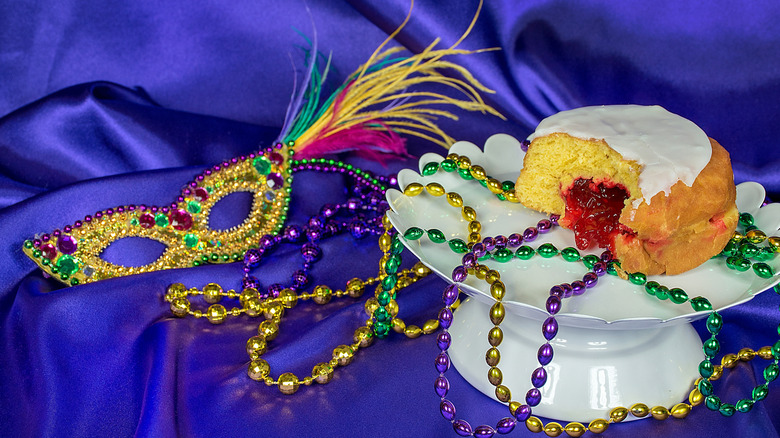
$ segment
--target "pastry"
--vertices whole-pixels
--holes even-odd
[[[559,113],[543,120],[529,138],[530,142],[516,186],[517,198],[528,208],[561,215],[560,225],[574,231],[576,244],[580,249],[596,246],[611,249],[626,272],[642,272],[648,275],[663,274],[675,275],[696,267],[721,251],[734,232],[739,217],[735,202],[736,191],[728,152],[693,123],[658,106],[617,105],[613,106],[585,107]]]

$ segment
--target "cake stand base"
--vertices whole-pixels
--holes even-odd
[[[547,383],[541,388],[542,400],[533,410],[533,415],[564,421],[577,421],[585,423],[597,418],[608,418],[609,409],[619,406],[628,407],[640,402],[652,407],[660,405],[669,408],[686,399],[698,374],[698,365],[704,358],[701,339],[691,325],[683,322],[672,324],[659,324],[658,328],[632,330],[623,325],[618,330],[605,323],[603,330],[561,326],[556,337],[550,343],[554,349],[554,357],[551,363],[545,367],[548,373]],[[490,306],[470,297],[456,310],[451,328],[452,344],[449,353],[453,364],[461,375],[477,389],[495,399],[495,388],[487,380],[489,367],[483,359],[488,348],[488,332],[493,326],[489,319]],[[502,344],[498,347],[501,353],[499,367],[503,373],[503,382],[512,392],[514,401],[524,402],[525,392],[531,388],[530,375],[538,366],[537,353],[544,340],[541,330],[541,321],[525,318],[507,311],[506,317],[501,325],[504,335]]]

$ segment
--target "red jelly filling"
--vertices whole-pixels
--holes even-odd
[[[619,218],[625,201],[629,196],[627,189],[623,186],[610,181],[605,181],[596,183],[591,179],[578,178],[564,194],[566,206],[564,216],[561,220],[562,225],[574,231],[576,244],[579,249],[586,249],[594,244],[614,251],[614,238],[620,234],[633,234],[631,230],[619,223]]]

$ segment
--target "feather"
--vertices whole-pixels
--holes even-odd
[[[441,117],[457,120],[457,116],[447,109],[436,108],[440,106],[450,106],[469,111],[478,111],[504,118],[501,114],[484,102],[479,92],[494,93],[483,85],[464,68],[443,58],[448,56],[473,54],[493,49],[475,50],[464,50],[457,47],[472,30],[481,9],[481,4],[466,31],[452,46],[437,50],[438,38],[421,52],[407,57],[399,56],[400,47],[383,49],[405,26],[411,15],[411,10],[401,25],[376,49],[367,62],[349,77],[342,86],[320,104],[320,91],[325,75],[319,75],[316,68],[312,71],[306,93],[307,102],[283,141],[293,147],[298,157],[305,158],[330,153],[353,151],[380,161],[389,156],[406,156],[405,144],[398,134],[409,134],[434,142],[448,148],[454,141],[434,123]],[[416,91],[423,85],[442,85],[456,92],[455,97],[432,91]],[[456,73],[456,77],[444,75],[444,71]]]

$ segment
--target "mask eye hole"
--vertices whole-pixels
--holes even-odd
[[[103,251],[100,255],[101,259],[111,264],[129,267],[141,267],[152,263],[159,259],[166,249],[166,245],[153,239],[142,237],[131,236],[122,238],[113,242],[107,247]]]
[[[210,229],[218,231],[226,231],[234,227],[241,225],[250,214],[254,197],[253,192],[234,192],[227,195],[222,198],[210,209],[208,221]]]

